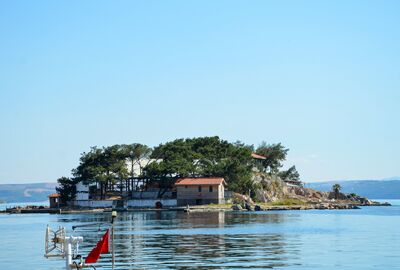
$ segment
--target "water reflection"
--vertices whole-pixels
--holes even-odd
[[[193,213],[173,212],[127,212],[119,214],[115,228],[116,265],[118,269],[148,269],[152,268],[165,269],[196,269],[267,268],[284,267],[297,264],[296,260],[299,256],[299,242],[286,240],[284,234],[276,233],[253,233],[254,229],[249,231],[246,229],[255,224],[268,227],[286,222],[290,215],[270,214],[263,214],[212,212]],[[82,248],[82,253],[87,254],[105,231],[104,227],[97,228],[85,228],[79,229],[79,234],[84,236],[85,242]],[[74,221],[80,224],[84,224],[109,221],[109,214],[96,214],[76,217],[72,216],[58,220],[69,224]],[[99,266],[107,270],[111,264],[111,255],[102,256]]]
[[[172,212],[120,213],[116,225],[117,269],[233,269],[243,268],[260,269],[266,268],[285,269],[297,269],[351,270],[400,269],[400,232],[397,225],[400,221],[400,205],[391,207],[366,207],[359,210],[300,211],[221,213],[182,213]],[[33,214],[9,215],[0,215],[0,224],[2,248],[0,254],[0,269],[28,270],[64,270],[63,260],[59,258],[47,259],[43,257],[43,241],[44,229],[48,223],[53,229],[64,225],[70,233],[71,225],[88,224],[111,221],[110,213],[90,214],[37,215]],[[82,235],[84,239],[81,253],[86,255],[101,237],[108,226],[91,226],[77,229],[75,235]],[[111,265],[111,255],[102,255],[100,262],[96,265],[97,269],[109,270]]]

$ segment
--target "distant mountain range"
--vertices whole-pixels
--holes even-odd
[[[332,190],[332,185],[337,183],[341,185],[343,193],[352,193],[372,199],[400,199],[400,176],[396,180],[394,177],[387,180],[350,180],[336,181],[320,182],[308,183],[304,186],[310,188],[317,190],[324,191],[328,191]]]
[[[31,184],[0,184],[0,201],[9,203],[22,202],[39,202],[48,200],[48,195],[56,192],[55,188],[57,185],[57,183],[35,183]]]
[[[348,180],[306,183],[305,187],[311,188],[316,190],[325,191],[329,191],[332,189],[332,185],[337,183],[342,186],[342,191],[346,193],[353,193],[373,199],[400,199],[400,177],[394,177],[387,180]],[[31,184],[0,184],[0,201],[4,201],[8,203],[21,202],[39,202],[48,200],[48,195],[56,192],[55,189],[58,183],[35,183]]]

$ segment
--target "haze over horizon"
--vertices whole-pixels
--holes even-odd
[[[196,2],[174,1],[163,2],[53,1],[45,0],[39,5],[32,1],[10,1],[0,4],[0,85],[0,183],[55,182],[60,176],[69,176],[71,169],[77,166],[80,154],[95,146],[140,142],[152,146],[178,138],[217,135],[229,141],[239,140],[256,146],[263,141],[282,144],[290,149],[286,166],[296,165],[303,182],[327,181],[333,179],[382,179],[399,175],[400,128],[398,124],[400,93],[400,1],[350,1],[335,2],[309,1],[254,1],[250,3],[230,1],[206,1]]]
[[[304,182],[307,184],[308,183],[314,183],[333,182],[340,182],[347,181],[345,182],[358,181],[400,181],[400,177],[389,177],[391,178],[377,179],[340,179],[332,180],[332,179],[308,182]],[[23,181],[16,183],[12,182],[4,183],[0,183],[0,185],[14,185],[14,184],[18,185],[29,184],[33,184],[48,183],[50,184],[55,183],[58,181],[53,181],[49,182],[45,181]]]

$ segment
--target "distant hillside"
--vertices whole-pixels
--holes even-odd
[[[21,202],[38,202],[48,200],[47,196],[52,193],[55,193],[55,187],[58,185],[55,183],[35,183],[31,184],[0,184],[0,201],[4,201],[8,203]]]
[[[337,183],[342,186],[342,191],[346,193],[355,193],[358,195],[367,197],[373,199],[400,199],[400,179],[398,180],[358,180],[338,181],[320,182],[312,183],[308,183],[304,186],[306,187],[322,191],[329,191],[332,189],[332,185]]]

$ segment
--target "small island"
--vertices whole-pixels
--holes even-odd
[[[216,136],[185,139],[179,139],[161,144],[153,148],[140,143],[116,145],[105,147],[92,147],[89,152],[82,153],[77,167],[72,170],[72,177],[62,177],[58,179],[57,193],[49,195],[49,207],[37,206],[17,207],[5,210],[11,213],[47,213],[109,211],[113,209],[124,211],[153,210],[215,211],[307,210],[312,209],[356,209],[360,206],[378,206],[390,204],[376,202],[355,194],[342,193],[340,184],[333,184],[331,192],[323,192],[304,187],[299,174],[294,164],[286,170],[282,169],[289,150],[281,144],[268,144],[263,142],[256,147],[239,142],[231,143]]]
[[[57,190],[59,197],[51,206],[60,207],[65,211],[73,211],[85,209],[107,210],[111,208],[123,210],[136,209],[189,209],[195,211],[236,210],[341,209],[356,208],[361,205],[383,205],[360,196],[341,193],[339,185],[334,186],[331,192],[322,192],[303,187],[299,174],[294,164],[287,170],[282,169],[289,150],[281,144],[269,144],[262,142],[256,147],[239,142],[232,143],[215,136],[175,140],[161,144],[153,148],[140,143],[116,145],[105,147],[92,147],[89,152],[82,153],[77,167],[72,170],[72,177],[62,177],[58,179],[59,186]]]

